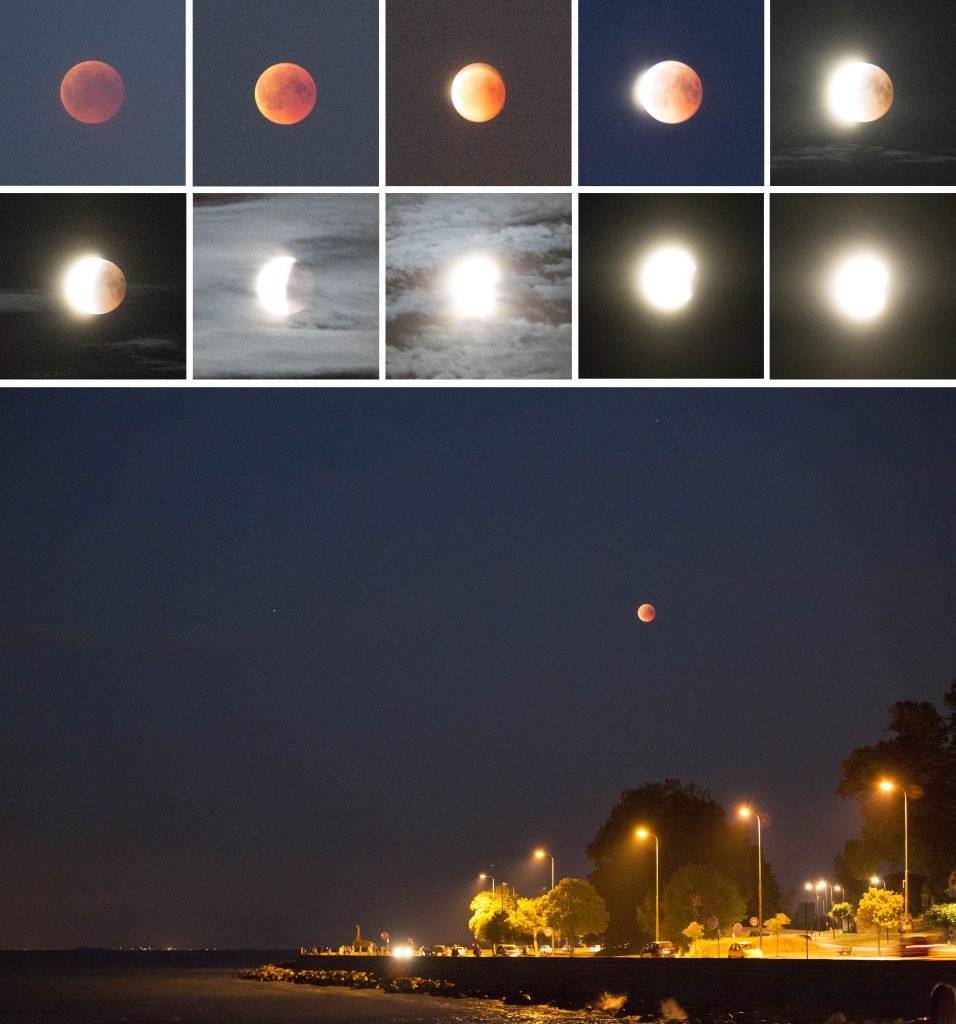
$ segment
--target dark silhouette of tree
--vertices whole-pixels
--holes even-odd
[[[586,851],[594,866],[589,878],[606,902],[611,919],[606,935],[609,943],[644,942],[654,938],[654,840],[642,842],[635,838],[635,829],[643,824],[659,837],[660,846],[660,883],[662,895],[674,870],[686,864],[712,865],[730,879],[746,902],[748,914],[757,914],[756,846],[753,828],[729,819],[725,809],[703,788],[671,779],[624,791]],[[764,857],[764,917],[784,909],[782,895],[769,864]],[[762,837],[766,848],[768,829]]]

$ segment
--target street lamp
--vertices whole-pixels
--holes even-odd
[[[869,881],[872,887],[881,886],[885,889],[885,881],[877,876],[874,875],[870,877]]]
[[[555,870],[554,855],[539,847],[534,853],[535,858],[543,860],[546,857],[550,857],[551,863],[551,889],[553,890],[555,886]]]
[[[490,878],[492,882],[492,893],[493,897],[492,906],[492,911],[494,912],[495,905],[496,901],[496,896],[495,881],[494,877],[489,875],[485,873],[481,873],[478,877],[482,880],[486,880]]]
[[[644,827],[638,827],[635,832],[635,836],[642,841],[649,837],[654,839],[655,843],[655,942],[659,942],[659,840],[656,834],[650,832]]]
[[[804,885],[804,889],[809,893],[814,892],[814,885],[810,882],[806,882]],[[815,893],[814,908],[814,924],[816,923],[816,919],[818,904],[818,897]],[[805,903],[805,922],[808,915],[809,899]],[[809,934],[809,924],[807,924],[808,932]]]
[[[882,791],[887,792],[897,789],[903,794],[904,814],[904,878],[903,882],[904,910],[903,929],[907,930],[910,923],[909,908],[908,856],[908,803],[906,790],[903,786],[886,779],[879,781],[879,787]]]
[[[745,805],[739,808],[738,813],[739,817],[746,820],[752,817],[756,820],[757,830],[758,862],[758,917],[759,945],[762,950],[763,928],[762,893],[762,851],[761,828],[761,816],[751,808]]]

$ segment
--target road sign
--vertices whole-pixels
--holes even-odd
[[[388,942],[390,937],[389,933],[387,931],[383,931],[381,934],[381,940],[385,942]]]
[[[705,923],[708,930],[717,930],[719,926],[719,922],[716,916],[712,916],[707,919]]]
[[[743,926],[738,922],[733,925],[733,933],[736,935],[740,935],[743,930]]]
[[[546,927],[544,931],[544,934],[549,937],[553,935],[554,933],[552,928],[550,927]]]
[[[759,921],[757,917],[753,916],[749,920],[749,925],[752,927],[756,927],[759,925]]]

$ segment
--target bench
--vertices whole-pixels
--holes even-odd
[[[850,956],[852,953],[852,946],[843,946],[838,950],[839,956]]]

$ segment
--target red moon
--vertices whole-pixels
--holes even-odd
[[[637,611],[638,618],[643,622],[650,622],[656,617],[656,611],[653,605],[646,603],[640,606]]]
[[[506,96],[505,84],[499,72],[490,65],[482,63],[473,63],[461,69],[454,78],[451,89],[451,99],[456,110],[463,118],[476,123],[489,121],[498,115],[503,108]]]
[[[99,61],[84,61],[72,67],[62,79],[60,90],[61,101],[66,111],[75,119],[84,123],[101,123],[111,119],[119,110],[124,100],[124,83],[118,72],[109,64]]]
[[[310,74],[301,66],[290,63],[280,63],[267,68],[258,79],[255,89],[255,103],[264,117],[277,124],[288,125],[300,122],[310,114],[316,102],[316,85]]]

